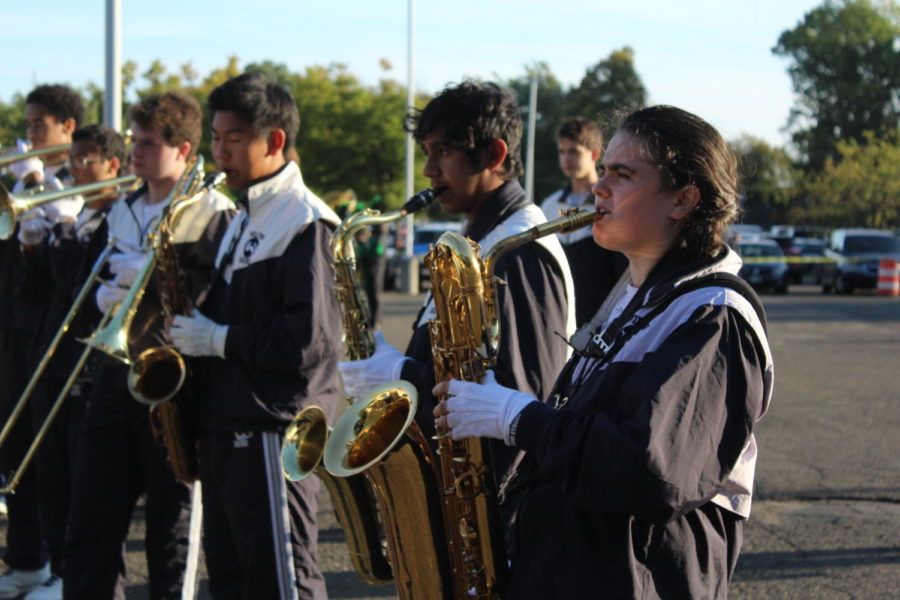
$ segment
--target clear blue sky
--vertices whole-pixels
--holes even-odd
[[[626,44],[634,48],[636,67],[654,103],[673,104],[692,111],[712,122],[729,139],[748,133],[780,146],[787,138],[781,131],[793,101],[786,60],[773,56],[771,50],[781,32],[796,25],[807,12],[823,2],[811,0],[638,0],[631,2],[599,0],[417,0],[415,87],[431,93],[466,76],[505,79],[523,75],[525,65],[544,60],[564,86],[576,85],[588,67]],[[286,64],[294,72],[309,66],[340,62],[365,83],[373,84],[386,75],[378,61],[386,58],[394,67],[386,76],[406,81],[407,0],[122,0],[122,59],[137,61],[140,72],[158,58],[172,71],[188,61],[202,77],[237,54],[242,65],[268,59]],[[0,14],[1,100],[8,102],[15,93],[26,93],[35,83],[66,83],[80,88],[90,81],[104,85],[104,0],[36,0],[9,3]]]

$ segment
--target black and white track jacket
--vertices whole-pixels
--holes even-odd
[[[219,274],[201,311],[215,322],[228,326],[224,358],[198,358],[198,382],[205,402],[201,418],[204,427],[223,430],[279,430],[286,425],[302,405],[319,404],[329,411],[339,396],[337,364],[341,350],[341,318],[334,292],[329,240],[339,220],[333,211],[305,186],[299,167],[291,161],[278,172],[251,185],[239,201],[243,208],[222,240],[217,259]]]
[[[749,515],[757,448],[752,430],[765,412],[772,393],[773,363],[763,325],[749,302],[739,292],[723,287],[702,287],[675,298],[667,309],[627,340],[608,363],[597,363],[594,358],[574,357],[554,389],[566,402],[559,410],[549,403],[532,403],[523,410],[516,426],[515,444],[526,453],[513,503],[519,507],[514,530],[513,596],[519,598],[565,597],[579,589],[597,590],[597,597],[623,598],[694,597],[722,598],[740,546],[740,521]],[[636,315],[645,314],[670,288],[711,272],[724,271],[736,274],[742,262],[730,249],[713,261],[673,264],[647,293]]]

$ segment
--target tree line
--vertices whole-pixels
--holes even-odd
[[[748,134],[730,142],[740,160],[744,197],[744,221],[762,224],[801,223],[841,226],[900,227],[900,146],[898,136],[900,109],[900,6],[893,0],[827,0],[778,37],[771,52],[786,59],[796,99],[785,128],[792,140],[784,147],[774,147]],[[224,65],[201,78],[189,62],[171,70],[158,59],[143,70],[133,62],[123,64],[123,96],[140,98],[171,89],[184,89],[203,104],[213,88],[245,70],[263,70],[292,92],[302,118],[296,146],[308,186],[325,197],[351,192],[366,203],[380,197],[385,208],[397,208],[404,199],[405,133],[402,126],[406,103],[406,89],[386,73],[376,86],[365,86],[341,64],[307,67],[301,72],[291,71],[285,64],[271,61],[241,65],[235,55]],[[587,68],[578,85],[564,87],[544,61],[525,66],[523,75],[498,82],[516,93],[526,123],[530,82],[538,82],[538,106],[535,131],[534,197],[539,200],[564,184],[556,159],[556,130],[563,120],[578,115],[597,120],[608,134],[621,114],[646,104],[649,95],[637,71],[634,49],[623,46]],[[8,143],[23,135],[24,94],[17,94],[7,103],[0,102],[0,141]],[[92,83],[81,90],[86,104],[86,123],[101,122],[103,90]],[[415,188],[420,190],[429,184],[421,174],[422,156],[417,151]],[[209,128],[205,126],[200,151],[209,157]],[[423,107],[429,98],[421,94],[415,104]]]

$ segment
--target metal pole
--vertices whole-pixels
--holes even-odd
[[[537,105],[537,97],[538,83],[536,79],[532,79],[530,83],[529,109],[526,160],[526,177],[525,188],[528,202],[534,202],[534,197],[533,183],[534,177],[534,152]]]
[[[103,116],[104,123],[117,131],[122,131],[121,107],[122,103],[121,60],[121,0],[106,0],[106,39],[105,86]]]
[[[410,213],[405,219],[406,229],[405,233],[403,290],[410,294],[417,294],[419,290],[418,265],[413,254],[413,248],[414,238],[413,234],[414,218]],[[415,0],[408,0],[407,67],[407,112],[413,109],[415,104],[414,89],[414,32]],[[406,135],[405,192],[407,200],[413,195],[414,179],[414,142],[411,132]]]

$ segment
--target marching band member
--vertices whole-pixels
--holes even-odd
[[[561,170],[570,179],[565,187],[548,196],[540,205],[547,219],[555,219],[562,210],[594,204],[591,189],[598,179],[596,164],[602,152],[603,142],[601,130],[597,124],[581,116],[565,121],[560,127],[557,134],[558,157]],[[557,234],[568,259],[574,281],[575,297],[576,325],[580,327],[590,319],[618,280],[627,265],[627,261],[621,253],[610,251],[594,243],[589,228],[583,228],[572,232]]]
[[[0,328],[0,366],[4,383],[0,408],[5,414],[12,410],[27,382],[35,361],[34,333],[42,322],[45,307],[42,301],[22,296],[23,259],[20,244],[26,252],[43,246],[52,227],[58,223],[73,221],[81,208],[81,199],[76,197],[57,200],[28,211],[19,224],[17,235],[0,243],[0,279],[3,283],[1,306],[5,307],[3,324]],[[8,513],[7,548],[4,559],[11,570],[0,576],[0,598],[15,598],[23,594],[43,594],[49,588],[51,595],[57,586],[57,580],[50,568],[40,515],[35,470],[29,469],[15,493],[7,498]],[[27,136],[34,150],[70,143],[74,132],[83,119],[84,109],[81,97],[70,88],[60,85],[40,85],[27,95],[25,105]],[[35,157],[9,165],[9,171],[18,178],[11,192],[17,194],[40,185],[50,190],[62,189],[71,177],[65,163],[69,153],[64,152]],[[19,463],[33,437],[31,415],[26,411],[17,423],[2,453],[3,471],[9,471]],[[20,141],[20,152],[28,148]]]
[[[305,186],[298,165],[286,157],[293,147],[300,119],[295,102],[287,91],[262,73],[248,73],[225,82],[209,95],[208,108],[212,115],[213,155],[218,167],[227,174],[227,184],[239,193],[241,211],[222,241],[217,258],[218,274],[204,303],[192,317],[176,317],[169,332],[175,344],[186,355],[206,358],[195,361],[200,397],[200,477],[204,492],[204,544],[211,595],[216,598],[325,599],[325,580],[317,564],[317,477],[293,483],[284,478],[280,460],[281,435],[299,409],[315,403],[331,412],[339,396],[336,366],[341,348],[341,318],[334,293],[329,240],[339,218]]]
[[[492,383],[443,382],[434,391],[452,395],[435,409],[436,427],[457,439],[475,436],[497,438],[526,453],[505,495],[516,516],[508,531],[512,570],[506,597],[518,599],[592,597],[615,598],[725,598],[741,545],[743,520],[749,516],[756,452],[753,425],[762,416],[771,397],[773,368],[758,297],[736,277],[742,261],[723,241],[724,231],[738,214],[737,160],[717,131],[700,118],[676,108],[661,106],[636,111],[626,118],[606,150],[594,189],[596,209],[605,215],[593,225],[593,239],[608,249],[623,252],[629,259],[628,285],[618,286],[591,321],[572,340],[577,352],[562,372],[548,401]]]
[[[196,561],[188,565],[190,546],[199,542],[191,519],[200,519],[199,509],[192,514],[192,486],[177,480],[166,463],[166,450],[153,439],[146,406],[134,401],[127,388],[128,366],[108,356],[100,354],[86,413],[77,443],[70,512],[64,552],[64,599],[124,599],[125,572],[124,547],[132,514],[139,497],[145,495],[147,530],[145,539],[151,598],[173,600],[194,592]],[[114,235],[120,252],[110,257],[106,283],[97,287],[96,306],[105,313],[123,300],[146,258],[144,244],[170,205],[173,189],[195,153],[201,137],[201,110],[197,101],[181,91],[147,97],[130,109],[129,118],[133,135],[132,162],[134,173],[145,181],[143,187],[112,207],[107,219],[93,234],[101,245]],[[219,193],[208,192],[184,214],[185,229],[175,232],[174,245],[189,293],[193,299],[204,290],[212,273],[215,250],[231,218],[231,202]],[[159,291],[153,279],[139,306],[129,345],[130,353],[163,344]]]
[[[47,243],[36,246],[23,246],[23,292],[38,300],[45,310],[39,329],[34,333],[38,354],[46,351],[67,314],[93,263],[103,249],[95,244],[93,234],[103,222],[119,194],[113,189],[94,194],[78,215],[77,220],[60,222],[53,227]],[[42,524],[49,551],[52,578],[27,595],[30,600],[62,599],[62,580],[63,546],[69,506],[71,462],[75,455],[75,443],[91,381],[90,368],[86,366],[81,373],[39,447],[35,463]],[[125,160],[125,145],[122,136],[107,126],[92,125],[74,131],[68,167],[76,185],[84,185],[117,178]],[[85,304],[79,310],[42,374],[31,401],[34,424],[42,424],[85,348],[77,340],[89,335],[99,320],[99,312]]]
[[[419,113],[410,115],[407,125],[427,156],[423,172],[434,188],[444,188],[437,198],[446,213],[465,216],[463,233],[480,244],[482,255],[498,241],[546,221],[540,208],[528,201],[517,179],[524,173],[520,157],[522,124],[518,107],[511,93],[493,84],[468,82],[444,90]],[[494,273],[508,284],[498,289],[498,309],[501,335],[496,371],[499,382],[538,395],[546,394],[567,356],[566,337],[574,331],[574,291],[567,261],[556,236],[548,236],[523,245],[499,259]],[[417,387],[419,402],[417,421],[428,439],[434,434],[431,411],[437,401],[431,392],[435,380],[427,321],[436,315],[430,293],[419,313],[405,355],[399,352],[376,333],[376,352],[367,359],[340,363],[341,372],[347,393],[359,398],[376,386],[397,379],[407,380]],[[499,443],[493,446],[494,476],[499,479],[506,472],[514,456],[512,450]]]

